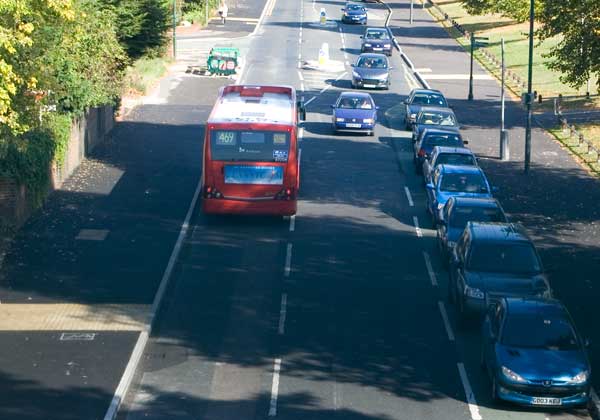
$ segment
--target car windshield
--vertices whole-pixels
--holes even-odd
[[[487,193],[489,192],[485,181],[481,173],[446,173],[442,176],[440,188],[441,191],[450,192],[475,193]]]
[[[541,272],[541,265],[537,255],[532,245],[528,244],[503,243],[495,242],[493,243],[475,243],[471,250],[468,265],[469,270],[477,271],[529,275]]]
[[[436,146],[460,147],[464,146],[461,137],[457,134],[429,134],[424,137],[420,145],[420,148],[430,152]]]
[[[442,153],[438,155],[435,163],[436,165],[441,164],[448,164],[466,166],[476,166],[477,164],[475,159],[473,155],[461,153]]]
[[[535,313],[528,315],[520,314],[510,315],[506,320],[501,341],[504,345],[512,347],[527,348],[561,351],[572,351],[579,350],[579,346],[577,337],[571,324],[567,318],[553,315],[547,317],[542,314]]]
[[[344,109],[365,109],[370,110],[374,108],[372,102],[369,98],[363,97],[342,97],[337,104],[337,108]]]
[[[363,7],[361,5],[353,4],[348,4],[346,7],[347,10],[350,11],[359,11],[363,10]]]
[[[417,93],[414,97],[411,104],[421,105],[438,106],[443,107],[447,107],[447,103],[445,99],[442,95],[438,94],[433,94]]]
[[[364,68],[387,69],[387,60],[383,57],[362,57],[358,60],[357,67]]]
[[[419,114],[417,122],[419,124],[435,125],[446,126],[453,126],[457,125],[456,120],[453,114],[449,113],[430,111],[424,111]]]
[[[387,31],[367,31],[365,38],[367,39],[378,40],[388,40],[389,38]]]
[[[451,211],[448,222],[450,227],[462,230],[464,229],[468,221],[479,222],[505,222],[506,220],[504,215],[499,208],[473,207],[462,207],[455,205]]]

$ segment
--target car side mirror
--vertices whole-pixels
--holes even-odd
[[[341,8],[341,11],[345,11],[345,9],[343,8]]]
[[[375,110],[379,110],[381,108],[379,106],[375,106]]]
[[[464,145],[469,144],[469,140],[465,140],[467,139],[463,140],[463,144],[466,144]]]
[[[354,62],[353,64],[349,65],[354,68],[355,66]]]
[[[361,34],[360,39],[364,39],[364,35],[363,37]]]

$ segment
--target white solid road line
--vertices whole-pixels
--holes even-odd
[[[279,380],[281,365],[281,358],[276,358],[274,364],[273,376],[272,385],[270,405],[268,416],[272,417],[277,415],[277,402],[278,396]]]
[[[284,273],[285,277],[289,277],[291,269],[292,248],[292,244],[288,242],[287,247],[286,257],[285,264]]]
[[[413,216],[413,221],[417,237],[422,237],[422,231],[419,225],[418,217],[417,216]]]
[[[437,287],[438,285],[437,278],[432,266],[431,261],[429,254],[425,251],[423,251],[423,255],[425,262],[425,263],[430,280],[433,286]]]
[[[295,230],[295,215],[293,215],[290,217],[290,221],[289,230],[290,232],[294,232]]]
[[[468,405],[472,420],[482,420],[476,400],[469,381],[467,375],[465,368],[463,363],[459,362],[457,365],[467,400]]]
[[[410,207],[414,207],[414,203],[412,197],[412,196],[408,187],[409,186],[405,186],[404,188],[407,198]]]
[[[440,301],[438,301],[438,305],[444,324],[447,334],[449,341],[454,341],[455,339],[447,313],[444,302]]]
[[[282,336],[285,332],[285,325],[287,310],[287,294],[283,293],[281,298],[281,302],[280,315],[278,327],[278,334]]]

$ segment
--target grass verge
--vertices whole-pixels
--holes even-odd
[[[151,87],[166,73],[169,64],[171,60],[165,56],[159,57],[143,57],[137,60],[127,69],[124,81],[124,94],[128,96],[142,95],[146,94]]]
[[[593,172],[598,176],[600,173],[600,165],[599,161],[600,156],[594,151],[589,148],[586,144],[580,143],[578,137],[574,135],[571,135],[570,130],[563,131],[562,128],[559,127],[547,130],[568,149],[575,155]],[[585,127],[578,128],[579,132],[583,134],[588,139],[592,139],[588,135],[590,130],[598,132],[599,128],[596,126],[592,126],[586,129]],[[600,148],[600,141],[598,141],[598,136],[597,134],[593,142],[596,148]]]

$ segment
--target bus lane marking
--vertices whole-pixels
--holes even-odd
[[[467,400],[468,405],[472,420],[483,420],[479,412],[479,408],[473,392],[463,363],[459,362],[457,365],[459,372],[460,377],[465,393]]]
[[[431,282],[432,286],[436,287],[439,285],[438,284],[435,272],[434,272],[429,254],[425,251],[423,251],[423,255],[428,274]]]
[[[417,236],[419,238],[423,236],[421,228],[419,226],[418,216],[413,216],[413,222]]]
[[[278,327],[278,334],[282,336],[285,332],[285,324],[287,312],[287,294],[283,293],[281,298],[281,302],[280,315]]]
[[[405,186],[404,188],[408,202],[410,207],[414,207],[414,204],[411,193],[408,187],[409,186]]]
[[[286,256],[284,272],[285,277],[289,277],[291,269],[292,248],[292,244],[288,242],[287,247]]]
[[[443,301],[438,301],[438,305],[440,312],[447,334],[449,341],[455,341],[455,339],[453,331],[450,324],[446,309]]]
[[[281,365],[281,358],[276,358],[274,362],[273,377],[272,381],[271,396],[270,404],[269,413],[268,412],[269,417],[273,417],[277,415],[277,404],[278,396],[279,380]]]
[[[291,215],[293,216],[290,216],[290,223],[289,230],[290,232],[294,232],[295,230],[295,215]]]

